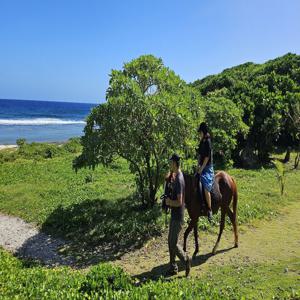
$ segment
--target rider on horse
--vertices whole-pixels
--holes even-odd
[[[198,164],[197,175],[199,178],[199,189],[201,194],[201,183],[204,188],[205,196],[208,209],[208,219],[210,223],[212,219],[211,198],[211,192],[214,181],[213,157],[211,138],[209,133],[207,124],[204,122],[202,122],[199,127],[198,130],[200,142],[197,150],[198,160]]]

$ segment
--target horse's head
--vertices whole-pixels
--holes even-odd
[[[172,184],[175,179],[175,174],[171,172],[168,172],[165,177],[164,182],[164,193],[161,197],[162,203],[162,208],[164,212],[168,213],[169,208],[166,204],[166,200],[167,198],[171,198],[172,194],[172,190],[173,186]]]
[[[175,178],[175,174],[171,172],[168,172],[165,176],[165,182],[172,182]]]
[[[171,172],[168,172],[165,177],[165,194],[169,196],[170,196],[172,188],[172,183],[174,182],[175,178],[175,174]]]

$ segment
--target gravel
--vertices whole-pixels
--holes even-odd
[[[67,246],[67,242],[57,238],[52,237],[40,231],[34,226],[17,217],[0,214],[0,246],[16,255],[18,257],[36,260],[48,266],[71,265],[75,262],[72,258],[63,256],[59,253],[59,249]]]

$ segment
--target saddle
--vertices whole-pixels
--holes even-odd
[[[205,197],[205,194],[203,186],[200,179],[198,178],[200,177],[197,177],[198,183],[197,188],[198,186],[197,193],[198,191],[198,196],[197,198],[199,199],[201,206],[201,210],[204,211],[208,209],[207,204]]]

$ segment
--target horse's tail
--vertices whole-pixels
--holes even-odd
[[[233,225],[235,240],[235,247],[238,247],[238,238],[237,221],[237,210],[238,194],[236,181],[231,176],[232,181],[232,185],[233,199]]]
[[[233,214],[236,221],[237,219],[237,208],[238,196],[237,185],[235,180],[232,176],[231,178],[233,183],[232,185],[233,199]]]

